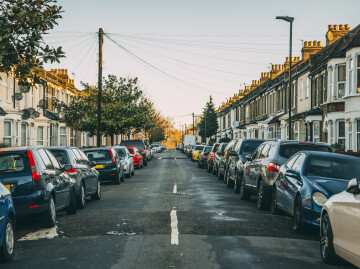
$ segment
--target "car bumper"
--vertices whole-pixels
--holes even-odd
[[[303,208],[303,222],[308,224],[311,225],[315,226],[320,227],[321,209],[320,211],[313,209],[307,208]]]
[[[193,160],[199,160],[199,155],[192,155]]]
[[[48,207],[49,197],[50,194],[45,191],[36,191],[29,195],[13,197],[13,199],[15,210],[17,215],[25,215],[41,213],[46,211]]]
[[[207,160],[207,164],[209,167],[213,167],[214,163],[213,159],[209,159]]]
[[[115,179],[115,178],[117,175],[117,170],[115,167],[114,169],[102,171],[100,170],[98,170],[99,174],[99,181],[103,181]]]

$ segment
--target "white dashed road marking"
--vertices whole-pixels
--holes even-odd
[[[175,182],[173,189],[173,194],[176,194],[177,192],[177,185]]]
[[[176,210],[172,210],[170,214],[171,218],[171,244],[173,245],[177,245],[179,244],[179,240],[178,223],[177,217]]]

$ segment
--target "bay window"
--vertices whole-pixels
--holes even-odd
[[[337,143],[343,146],[344,148],[345,146],[345,121],[341,120],[342,121],[338,121],[337,139]]]
[[[337,97],[339,98],[343,97],[345,93],[345,89],[346,75],[346,70],[345,65],[338,65],[337,68],[337,83],[336,81]]]
[[[12,146],[12,123],[9,121],[5,121],[4,124],[4,128],[3,143],[7,144],[8,146]]]
[[[37,145],[44,145],[44,127],[40,126],[37,129]]]
[[[315,121],[314,123],[313,121],[313,142],[320,142],[320,123],[319,121]]]

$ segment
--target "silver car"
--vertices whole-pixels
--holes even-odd
[[[119,155],[122,166],[123,164],[125,176],[130,179],[132,175],[135,175],[135,169],[134,164],[133,157],[131,157],[129,152],[127,148],[123,146],[116,146],[114,148],[118,155]]]

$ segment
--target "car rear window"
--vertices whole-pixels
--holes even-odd
[[[206,153],[210,153],[211,151],[211,147],[205,147],[203,151]]]
[[[126,150],[123,148],[119,148],[115,149],[115,150],[119,156],[120,157],[126,157]]]
[[[194,150],[203,150],[204,146],[195,146]]]
[[[145,147],[145,145],[143,141],[139,140],[126,140],[128,141],[123,141],[119,144],[122,146],[133,147],[141,148],[141,149]]]
[[[0,174],[17,173],[22,172],[26,172],[30,171],[29,165],[27,165],[28,161],[26,160],[22,154],[16,153],[4,153],[0,152]]]
[[[134,149],[130,148],[128,148],[129,153],[133,154],[134,153]]]
[[[358,178],[360,173],[360,161],[353,161],[335,158],[330,158],[318,157],[310,157],[307,167],[306,171],[306,175],[311,176],[317,176],[322,177],[344,179],[349,180],[353,178]]]
[[[92,161],[102,161],[111,160],[111,157],[110,150],[97,150],[95,151],[86,151],[85,153],[91,162]]]
[[[62,164],[70,164],[70,163],[67,152],[64,150],[56,150],[50,149],[50,151],[58,161],[59,162]]]
[[[280,146],[279,155],[284,158],[289,159],[291,156],[300,151],[317,151],[328,152],[332,152],[330,147],[323,145],[299,144],[281,144]]]
[[[260,140],[258,141],[254,140],[256,141],[245,141],[243,147],[241,151],[241,154],[246,156],[247,155],[252,155],[255,150],[258,146],[264,142],[265,141]]]

